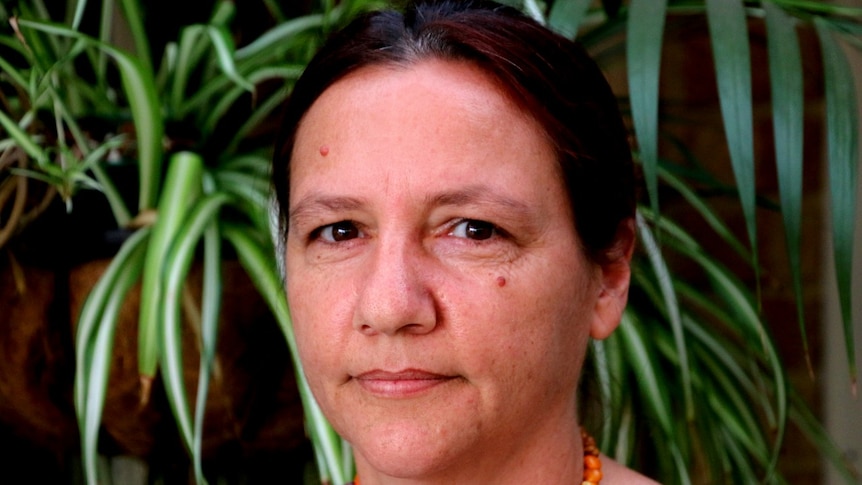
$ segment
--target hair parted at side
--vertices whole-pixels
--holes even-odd
[[[295,87],[286,105],[280,134],[275,147],[273,175],[283,237],[287,230],[286,218],[289,208],[290,164],[295,136],[302,118],[317,98],[336,81],[363,67],[385,65],[407,66],[428,59],[469,61],[492,75],[517,103],[541,125],[555,149],[571,203],[576,229],[588,255],[599,262],[615,242],[619,223],[634,216],[635,204],[633,165],[625,127],[619,113],[616,99],[601,71],[580,45],[553,32],[513,8],[484,0],[419,0],[410,3],[403,11],[387,10],[363,14],[331,37],[308,65]]]

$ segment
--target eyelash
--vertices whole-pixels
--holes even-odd
[[[445,234],[454,237],[471,241],[475,243],[479,243],[493,239],[503,237],[508,237],[508,234],[498,226],[490,222],[477,219],[465,219],[457,219],[451,223]],[[348,242],[364,236],[361,227],[353,221],[349,220],[344,220],[318,227],[309,234],[308,241],[322,241],[328,244],[336,244]],[[466,232],[470,230],[465,227],[463,235],[454,235],[460,226],[471,223],[482,226],[478,230],[490,230],[491,232],[487,237],[473,238],[468,236]],[[346,239],[337,240],[334,231],[341,229],[355,231],[355,235],[352,235]],[[323,235],[330,232],[326,237]],[[343,226],[349,224],[348,228]]]
[[[475,219],[461,219],[456,221],[451,225],[447,235],[451,235],[457,237],[470,240],[476,242],[480,242],[505,236],[507,235],[501,228],[491,222]],[[456,236],[454,234],[459,227],[465,224],[469,224],[471,223],[486,226],[479,229],[491,230],[491,234],[486,237],[478,238],[471,238],[466,234],[467,228],[463,231],[466,233],[462,236]]]
[[[309,241],[321,240],[329,244],[336,244],[346,242],[363,236],[361,228],[353,221],[347,220],[343,220],[334,223],[325,225],[317,228],[309,234]],[[334,231],[338,229],[338,226],[347,224],[351,225],[344,229],[351,229],[357,232],[356,236],[355,236],[342,240],[335,240],[335,234],[330,234],[328,238],[323,237],[323,234],[327,231]]]

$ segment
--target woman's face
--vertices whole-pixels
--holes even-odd
[[[313,105],[299,128],[292,158],[287,245],[287,289],[302,363],[315,397],[338,432],[354,445],[360,475],[427,476],[496,467],[549,434],[569,433],[576,425],[575,390],[588,335],[608,333],[607,297],[601,269],[584,259],[552,147],[535,121],[513,103],[481,70],[466,64],[446,61],[423,61],[413,66],[364,68],[331,86]]]

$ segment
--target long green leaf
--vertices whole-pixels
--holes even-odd
[[[718,264],[708,255],[698,250],[684,246],[679,246],[673,248],[699,264],[709,277],[718,294],[724,301],[724,307],[734,309],[734,318],[724,319],[728,323],[733,324],[745,337],[751,341],[759,337],[762,343],[766,362],[770,368],[775,379],[773,387],[776,405],[776,419],[775,442],[767,471],[767,477],[775,472],[781,446],[785,433],[788,401],[786,376],[773,341],[763,323],[744,286],[727,270]]]
[[[766,12],[767,38],[772,99],[775,152],[781,204],[789,263],[796,302],[797,314],[803,345],[803,350],[810,373],[813,377],[804,313],[800,257],[803,160],[803,90],[802,63],[795,21],[779,7],[767,2],[763,4]]]
[[[177,114],[181,112],[183,101],[186,96],[186,90],[188,81],[195,66],[197,57],[196,52],[202,52],[202,44],[200,40],[204,33],[204,27],[200,25],[191,25],[182,29],[179,42],[177,46],[177,53],[176,58],[173,62],[173,75],[171,78],[171,87],[169,99],[169,105],[172,113]]]
[[[665,436],[671,436],[673,415],[671,416],[671,408],[666,398],[663,385],[655,366],[654,359],[645,343],[647,341],[641,329],[640,324],[631,313],[625,313],[618,328],[626,351],[630,357],[629,363],[638,380],[639,389],[645,400],[646,406],[651,414],[656,420]]]
[[[157,363],[161,360],[159,349],[159,339],[164,302],[162,282],[162,273],[166,255],[184,219],[200,194],[202,181],[203,161],[196,153],[180,152],[171,157],[151,241],[148,247],[146,264],[143,276],[139,322],[139,371],[144,379],[152,378],[155,374]]]
[[[216,221],[212,221],[203,233],[204,245],[201,326],[202,345],[196,403],[192,452],[195,475],[197,483],[205,483],[202,466],[204,421],[209,384],[215,358],[219,324],[219,317],[222,289],[221,256],[221,237]]]
[[[0,110],[0,123],[7,132],[16,142],[30,157],[35,159],[40,165],[45,163],[47,156],[40,146],[34,141],[32,137],[19,127],[17,123],[4,112]]]
[[[190,451],[195,450],[192,419],[183,376],[182,329],[182,320],[181,311],[183,295],[183,286],[194,256],[194,252],[205,230],[212,224],[217,213],[230,199],[224,194],[218,193],[202,197],[183,221],[181,227],[176,233],[170,249],[165,258],[162,282],[164,289],[159,326],[160,365],[162,379],[166,389],[166,393],[185,444]],[[207,314],[208,318],[213,318],[212,309]],[[205,402],[206,394],[198,397]]]
[[[629,6],[627,25],[626,51],[629,94],[633,123],[651,207],[655,213],[659,214],[658,185],[658,134],[659,80],[664,27],[667,4],[666,0],[632,0]]]
[[[141,9],[144,3],[137,0],[120,0],[119,2],[135,45],[135,55],[140,60],[140,64],[143,69],[149,72],[153,72],[153,66],[148,39],[148,34],[145,26]]]
[[[699,196],[693,189],[691,185],[670,171],[660,166],[658,173],[662,181],[667,185],[675,189],[692,207],[716,233],[720,236],[722,241],[729,245],[732,249],[744,259],[749,260],[751,257],[750,253],[734,234],[723,220],[709,206],[703,197]],[[658,214],[649,211],[650,216],[654,222]],[[641,210],[641,214],[647,211]],[[684,237],[688,238],[688,234]]]
[[[136,232],[126,241],[90,293],[81,311],[76,336],[76,367],[74,393],[74,400],[80,435],[85,478],[90,485],[97,484],[98,438],[107,385],[115,331],[118,313],[128,291],[140,276],[149,230],[145,228]]]
[[[746,16],[742,0],[706,0],[707,14],[722,114],[730,156],[751,246],[752,266],[755,272],[758,298],[760,294],[760,273],[757,238],[753,128],[751,75],[750,57]]]
[[[858,485],[860,478],[859,473],[848,460],[848,456],[835,442],[821,423],[820,418],[814,415],[800,396],[796,392],[791,392],[790,418],[800,430],[832,465],[832,469],[836,470],[841,476],[847,485]]]
[[[566,37],[572,39],[576,37],[580,26],[585,18],[592,0],[556,0],[552,6],[548,18],[548,27]]]
[[[164,125],[152,70],[147,68],[140,60],[120,50],[62,26],[45,23],[20,20],[20,25],[29,27],[44,32],[86,41],[109,55],[115,62],[121,74],[122,84],[130,105],[138,144],[139,188],[139,210],[143,211],[154,207],[157,196],[162,163],[162,139],[164,132]]]
[[[230,32],[225,27],[212,25],[207,27],[207,32],[216,50],[219,65],[226,76],[232,80],[238,85],[250,92],[254,92],[254,85],[238,73],[234,61],[235,46]]]
[[[303,404],[308,431],[315,445],[318,463],[325,464],[319,468],[321,475],[331,477],[334,483],[348,483],[352,478],[352,465],[350,470],[344,469],[346,461],[341,440],[329,424],[315,400],[307,383],[298,354],[288,307],[281,279],[277,273],[272,248],[264,249],[262,242],[251,237],[242,229],[226,225],[223,233],[236,250],[241,263],[262,295],[280,324],[292,356],[300,394]]]
[[[545,18],[542,7],[537,0],[523,0],[522,6],[522,10],[529,16],[539,23],[545,25]]]
[[[651,230],[639,214],[637,218],[638,233],[654,272],[663,299],[669,322],[674,338],[676,350],[679,360],[679,366],[682,384],[684,401],[686,413],[686,420],[690,422],[694,420],[694,410],[692,394],[691,373],[691,367],[689,361],[689,354],[686,343],[678,300],[672,282],[669,269],[654,237]]]
[[[262,53],[268,53],[278,45],[300,33],[309,30],[323,26],[323,15],[319,14],[313,14],[294,19],[281,24],[268,31],[244,47],[236,51],[235,59],[242,60],[256,56]]]
[[[825,21],[818,18],[815,22],[823,56],[826,106],[826,126],[828,150],[832,224],[832,236],[835,269],[841,312],[844,328],[845,345],[853,395],[856,393],[857,370],[856,366],[852,309],[852,267],[856,218],[856,189],[858,175],[857,144],[858,131],[855,113],[857,107],[854,89],[854,79],[848,63]]]

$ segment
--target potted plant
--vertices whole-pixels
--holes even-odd
[[[231,29],[238,7],[229,1],[217,2],[209,18],[179,26],[179,36],[154,52],[149,44],[140,2],[125,1],[115,13],[113,2],[100,2],[96,29],[85,29],[87,2],[69,3],[64,22],[56,22],[57,13],[39,1],[21,2],[15,11],[5,12],[12,32],[3,38],[4,95],[10,109],[0,114],[5,152],[14,154],[22,165],[2,175],[46,181],[74,213],[81,189],[97,189],[109,203],[117,227],[129,234],[84,303],[76,324],[75,408],[80,429],[84,471],[89,481],[96,481],[98,442],[119,311],[131,288],[141,281],[137,355],[142,403],[148,400],[157,371],[166,391],[183,442],[192,455],[198,481],[204,481],[201,464],[203,421],[218,332],[224,243],[235,254],[282,325],[290,325],[269,235],[269,139],[265,136],[277,107],[324,34],[372,2],[354,1],[335,6],[328,4],[297,18],[287,18],[273,6],[271,25],[237,49]],[[190,299],[183,289],[191,262],[199,259],[203,273],[198,322],[201,358],[195,410],[189,404],[184,375],[181,306]],[[114,159],[126,160],[135,168],[130,186],[138,201],[131,201],[110,167]],[[111,22],[121,18],[127,26],[118,33],[110,29]],[[120,47],[123,31],[132,38],[131,46]],[[98,118],[98,130],[84,123]]]

